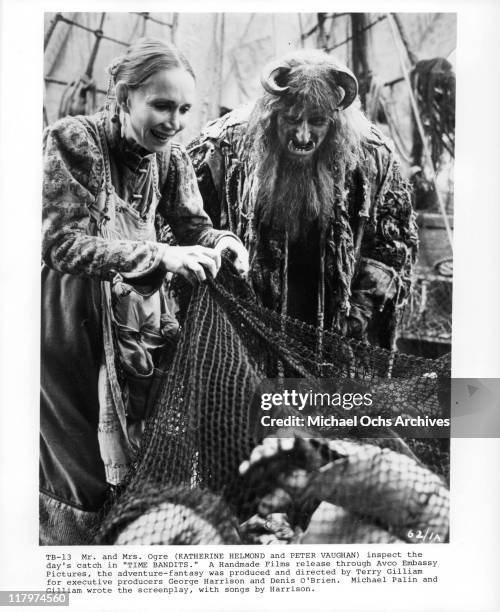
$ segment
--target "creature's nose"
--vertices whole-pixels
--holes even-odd
[[[302,145],[306,145],[310,140],[311,136],[308,123],[307,121],[302,121],[300,125],[299,125],[297,129],[296,136],[298,143]]]

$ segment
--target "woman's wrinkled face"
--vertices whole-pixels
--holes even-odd
[[[327,135],[330,125],[330,119],[325,115],[318,111],[311,112],[304,110],[298,113],[295,111],[285,110],[278,113],[276,126],[278,139],[283,150],[286,155],[295,158],[310,158],[317,150]]]
[[[125,136],[134,140],[150,152],[161,152],[168,144],[171,139],[185,127],[189,112],[194,102],[195,90],[195,83],[193,77],[183,68],[173,68],[160,71],[154,74],[142,84],[140,88],[128,91],[126,102],[122,107],[127,114],[125,125]]]

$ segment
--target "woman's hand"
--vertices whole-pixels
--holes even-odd
[[[238,273],[241,277],[246,277],[249,270],[249,259],[248,252],[242,243],[234,237],[230,236],[225,236],[219,240],[215,246],[215,250],[220,254],[226,249],[230,250],[234,257],[232,263]]]
[[[207,271],[214,279],[217,274],[221,265],[221,258],[219,250],[198,245],[190,246],[170,246],[164,245],[163,249],[162,260],[167,271],[175,274],[179,274],[192,283],[201,282],[205,281],[207,277]]]

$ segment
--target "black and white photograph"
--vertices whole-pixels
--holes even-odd
[[[268,611],[314,609],[319,611],[494,610],[498,604],[495,513],[500,499],[493,468],[500,457],[500,370],[496,231],[500,218],[495,202],[500,180],[494,140],[500,126],[495,107],[500,89],[495,29],[500,13],[493,0],[392,3],[211,2],[125,2],[49,3],[42,0],[0,0],[0,200],[4,217],[0,263],[4,299],[0,301],[0,605],[65,606],[77,610]]]
[[[438,390],[450,376],[456,19],[454,13],[183,14],[185,13],[46,13],[44,48],[44,120],[41,355],[40,544],[253,544],[413,542],[425,532],[432,543],[449,541],[449,441],[423,428],[422,438],[410,438],[392,425],[434,418],[450,423]],[[307,417],[295,384],[260,397],[278,399],[265,417],[254,397],[261,380],[301,379],[310,386]],[[370,395],[352,411],[340,402],[354,395]],[[325,381],[336,380],[326,394]]]

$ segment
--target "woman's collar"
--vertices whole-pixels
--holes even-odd
[[[106,111],[107,115],[107,120],[105,124],[108,139],[110,148],[116,156],[120,158],[129,168],[136,171],[146,159],[150,161],[155,154],[149,151],[140,145],[135,140],[125,137],[122,133],[122,124],[117,106]]]

